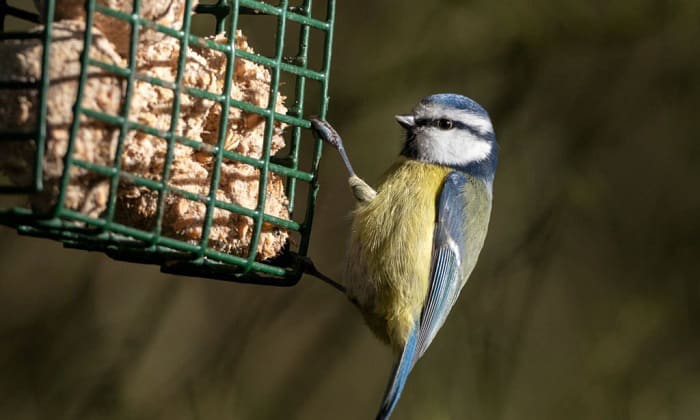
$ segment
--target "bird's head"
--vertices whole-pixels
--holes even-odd
[[[422,99],[415,107],[412,114],[397,115],[396,118],[400,125],[406,129],[406,141],[401,154],[409,158],[429,163],[452,167],[479,176],[492,178],[495,170],[497,158],[497,146],[492,124],[486,110],[472,99],[456,94],[435,94]]]

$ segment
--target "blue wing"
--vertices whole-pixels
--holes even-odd
[[[431,277],[429,289],[419,321],[412,330],[404,347],[400,360],[394,367],[392,379],[387,388],[377,420],[384,420],[388,419],[397,403],[411,369],[424,353],[443,324],[456,300],[463,285],[460,274],[462,248],[465,244],[464,229],[466,214],[465,198],[462,191],[468,181],[465,175],[459,172],[452,172],[446,177],[437,205],[437,218],[434,232]]]
[[[466,211],[466,202],[464,194],[464,187],[468,180],[462,172],[452,172],[447,177],[443,185],[438,204],[437,217],[433,242],[432,267],[430,288],[422,311],[419,328],[417,348],[413,364],[421,358],[444,323],[455,302],[464,284],[460,275],[461,271],[462,253],[466,243],[466,238],[464,228],[467,216]]]

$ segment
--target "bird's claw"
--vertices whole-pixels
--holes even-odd
[[[318,118],[318,117],[313,116],[309,118],[312,126],[315,130],[323,140],[332,146],[337,149],[342,148],[342,141],[340,136],[337,132],[329,123]]]

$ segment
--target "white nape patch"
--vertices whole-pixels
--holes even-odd
[[[490,119],[486,116],[478,115],[468,110],[462,110],[448,107],[437,104],[433,104],[427,105],[419,104],[414,111],[417,119],[441,119],[441,118],[453,120],[464,124],[473,128],[481,134],[493,134],[493,127]]]
[[[489,157],[492,151],[492,144],[476,136],[465,130],[456,129],[446,130],[441,130],[431,127],[416,133],[416,137],[415,141],[419,158],[424,160],[445,165],[464,165],[474,162],[481,161]]]

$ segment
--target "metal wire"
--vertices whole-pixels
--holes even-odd
[[[276,18],[274,52],[271,56],[237,50],[232,35],[224,45],[192,34],[192,16],[186,13],[180,29],[163,27],[138,15],[145,0],[133,0],[133,14],[111,9],[93,0],[85,0],[86,24],[77,99],[73,107],[73,117],[57,202],[50,214],[37,214],[28,207],[0,209],[0,223],[15,228],[20,234],[53,239],[61,242],[67,247],[103,252],[115,259],[160,265],[163,272],[241,282],[287,286],[296,284],[308,265],[307,253],[318,188],[317,176],[322,147],[319,137],[303,135],[311,126],[304,109],[308,100],[307,79],[320,84],[317,113],[324,119],[328,103],[328,87],[335,8],[335,0],[326,0],[325,20],[317,18],[311,0],[304,0],[301,5],[290,6],[288,0],[280,0],[277,5],[255,0],[220,0],[215,4],[198,5],[196,14],[207,14],[215,17],[216,32],[236,33],[241,15],[264,15]],[[42,165],[47,138],[46,128],[49,56],[56,0],[45,1],[43,13],[48,23],[41,32],[7,31],[5,23],[7,16],[37,24],[40,20],[37,14],[8,5],[6,0],[0,0],[0,40],[38,38],[43,46],[41,80],[29,83],[0,80],[0,91],[10,89],[34,89],[38,92],[37,126],[29,132],[13,132],[0,126],[0,141],[26,141],[36,145],[31,186],[0,185],[0,194],[25,194],[43,191]],[[229,112],[221,112],[218,135],[214,146],[176,134],[181,94],[213,101],[224,110],[234,107],[260,115],[265,125],[262,158],[256,158],[225,150]],[[173,82],[138,73],[136,66],[137,39],[143,26],[179,40],[178,72]],[[167,153],[160,181],[140,177],[122,170],[121,157],[126,136],[134,129],[167,141]],[[123,67],[91,58],[93,20],[97,13],[129,22],[131,26],[129,64]],[[108,177],[110,188],[106,211],[98,218],[64,207],[72,167]],[[130,120],[129,111],[136,81],[146,82],[174,92],[169,130],[158,130]],[[213,165],[208,193],[200,195],[171,186],[168,182],[176,144],[212,155]],[[226,76],[223,92],[214,93],[186,86],[182,83],[188,47],[210,48],[227,57]],[[112,165],[102,165],[77,159],[73,153],[81,122],[81,115],[119,128],[115,159]],[[158,193],[156,222],[150,230],[140,229],[115,222],[116,192],[120,182],[126,182]],[[209,237],[216,208],[250,217],[253,221],[253,232],[248,255],[244,257],[221,252],[209,246]],[[162,223],[165,199],[170,193],[205,205],[201,239],[194,243],[164,236]],[[241,162],[259,170],[258,204],[251,209],[217,199],[216,192],[221,176],[221,167],[224,160]],[[110,115],[84,106],[82,101],[89,67],[99,68],[125,80],[124,104],[119,115]],[[231,98],[237,57],[270,68],[271,76],[268,107],[263,108]],[[299,199],[306,199],[305,212],[301,221],[283,219],[265,213],[266,190],[271,172],[285,177],[290,214],[294,215]],[[296,245],[289,244],[282,255],[269,261],[260,261],[256,252],[264,223],[299,233],[300,239]],[[271,156],[271,147],[275,122],[286,123],[290,129],[289,154],[285,156]],[[291,75],[297,83],[293,93],[286,100],[292,104],[286,114],[277,113],[275,107],[283,74]],[[310,34],[312,30],[323,33],[322,68],[318,70],[309,67]],[[285,56],[289,21],[300,26],[295,56]],[[300,165],[302,149],[312,150],[310,170],[301,170]],[[301,197],[297,190],[300,182],[308,184],[306,197]],[[313,142],[311,146],[302,148],[304,141]],[[193,0],[186,0],[187,11]]]

